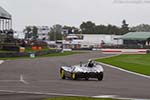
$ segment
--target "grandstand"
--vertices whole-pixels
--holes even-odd
[[[11,30],[12,28],[12,18],[11,14],[10,14],[4,9],[0,6],[0,33],[6,33],[2,31]]]

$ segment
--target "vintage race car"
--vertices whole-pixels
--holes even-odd
[[[84,64],[82,64],[71,66],[61,66],[60,71],[60,75],[62,79],[66,79],[67,78],[75,80],[81,78],[83,78],[87,80],[90,78],[97,78],[99,80],[103,80],[103,72],[104,72],[103,68],[100,64],[96,63],[94,63],[92,67],[90,66],[89,68],[88,63]]]

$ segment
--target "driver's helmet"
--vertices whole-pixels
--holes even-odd
[[[91,63],[94,61],[91,59],[89,59],[88,62]]]
[[[88,62],[89,60],[88,65],[88,67],[93,67],[94,65],[94,64],[93,60],[89,59]]]

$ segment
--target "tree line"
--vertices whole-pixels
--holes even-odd
[[[83,34],[110,34],[121,35],[126,33],[129,32],[129,29],[128,25],[124,19],[122,22],[122,26],[120,27],[113,25],[110,24],[106,25],[97,25],[91,21],[83,22],[80,26],[81,29]]]
[[[122,24],[121,26],[111,25],[112,24],[104,25],[97,25],[91,21],[83,22],[80,26],[80,28],[83,34],[110,34],[119,35],[123,35],[129,32],[150,32],[150,25],[148,24],[141,24],[136,26],[130,27],[129,28],[129,24],[126,23],[126,20],[124,20],[123,19]]]
[[[65,36],[68,34],[110,34],[119,35],[123,35],[129,32],[134,32],[139,31],[150,32],[150,25],[146,24],[141,24],[133,27],[129,27],[129,24],[127,24],[126,20],[123,20],[121,26],[111,25],[112,24],[105,25],[99,24],[101,25],[96,25],[95,23],[91,21],[83,22],[81,23],[80,28],[79,28],[72,26],[63,26],[59,24],[54,25],[50,27],[49,36],[51,41],[52,40],[60,40]],[[27,26],[24,30],[26,38],[31,38],[32,36],[32,39],[36,39],[38,36],[37,37],[38,28],[35,26]]]

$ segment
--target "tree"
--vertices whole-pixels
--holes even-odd
[[[122,33],[121,32],[121,28],[118,27],[114,25],[110,25],[110,24],[107,26],[108,30],[108,34],[121,35]]]
[[[97,25],[95,28],[95,34],[107,34],[108,33],[107,30],[107,26],[103,25]]]
[[[122,23],[121,34],[125,34],[129,32],[129,28],[127,22],[126,24],[126,20],[123,20]]]
[[[142,32],[150,32],[150,25],[146,24],[141,24],[134,27],[131,27],[131,31]]]
[[[85,22],[83,22],[80,26],[81,30],[83,34],[112,34],[121,35],[128,32],[128,23],[127,25],[125,19],[123,22],[122,28],[118,27],[114,25],[109,24],[107,25],[96,25],[92,22],[91,21]]]
[[[73,26],[64,26],[63,29],[64,30],[66,31],[67,30],[66,34],[79,34],[80,33],[78,28],[77,28]]]
[[[33,39],[35,39],[36,40],[38,36],[37,37],[38,32],[38,28],[35,26],[33,26],[32,33]]]
[[[95,23],[94,23],[90,21],[86,21],[88,22],[83,22],[80,26],[80,28],[83,34],[87,34],[94,33],[95,29],[95,25],[96,27]]]
[[[32,30],[30,26],[27,26],[27,28],[26,26],[24,30],[25,34],[25,39],[31,38],[31,32]]]
[[[30,39],[28,38],[37,39],[38,29],[36,26],[28,26],[24,29],[25,35],[25,39]]]
[[[54,25],[50,28],[50,34],[49,32],[50,40],[54,41],[58,40],[62,40],[62,26],[58,24]]]

